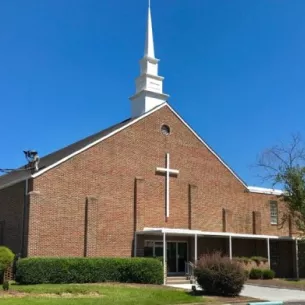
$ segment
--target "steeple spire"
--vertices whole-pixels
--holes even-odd
[[[144,52],[144,56],[140,62],[141,72],[140,76],[136,80],[136,93],[130,98],[131,102],[132,110],[132,117],[137,117],[166,102],[169,96],[163,93],[163,82],[164,78],[158,75],[158,66],[159,60],[155,58],[152,21],[151,12],[150,0],[149,0],[148,5],[148,12],[147,25],[145,47]]]
[[[144,57],[148,57],[153,58],[155,57],[154,48],[153,31],[152,26],[151,9],[150,4],[150,0],[149,0],[148,11],[147,27],[146,36],[145,46]]]

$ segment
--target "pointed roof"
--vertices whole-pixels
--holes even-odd
[[[248,186],[210,146],[190,127],[168,103],[164,103],[139,117],[134,119],[130,118],[120,123],[110,127],[64,148],[41,158],[39,165],[40,169],[37,173],[32,174],[29,170],[18,170],[2,176],[0,176],[0,189],[8,187],[24,180],[37,177],[86,150],[125,129],[162,108],[166,105],[177,117],[195,136],[231,173],[250,193],[258,193],[277,196],[283,193],[281,190],[262,188]]]
[[[152,22],[151,11],[150,2],[149,0],[148,13],[147,26],[146,35],[145,48],[144,53],[144,57],[155,58],[154,45],[153,33]]]

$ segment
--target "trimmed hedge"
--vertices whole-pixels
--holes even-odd
[[[8,248],[4,246],[0,246],[0,267],[4,269],[6,269],[12,263],[14,259],[14,255],[12,251]]]
[[[18,261],[17,264],[16,281],[21,284],[66,283],[87,283],[110,282],[139,283],[154,284],[163,284],[163,267],[159,260],[151,258],[26,258]]]
[[[263,279],[273,279],[275,276],[275,272],[273,270],[269,269],[265,269],[264,271],[263,269]]]
[[[261,269],[260,269],[255,268],[251,269],[249,276],[250,279],[262,279],[263,275],[263,270]]]
[[[269,269],[262,269],[255,268],[251,269],[249,276],[250,279],[273,279],[275,276],[275,272],[273,270]]]

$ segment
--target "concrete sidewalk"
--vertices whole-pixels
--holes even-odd
[[[285,301],[283,302],[292,301],[305,301],[305,291],[289,289],[275,288],[265,287],[250,285],[244,285],[244,289],[242,291],[240,295],[243,296],[256,298],[268,301]],[[191,284],[177,284],[175,285],[168,285],[168,286],[189,290],[193,289]],[[200,289],[198,286],[197,288],[199,291]]]

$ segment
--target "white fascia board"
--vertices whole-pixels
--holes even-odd
[[[161,234],[166,233],[164,234],[183,235],[190,235],[218,237],[227,237],[251,239],[280,239],[290,240],[295,239],[289,236],[264,235],[248,234],[244,234],[225,232],[212,232],[196,230],[182,229],[160,228],[144,228],[143,231],[138,231],[137,234]]]
[[[248,188],[249,192],[256,193],[272,195],[283,195],[284,192],[281,190],[277,189],[273,189],[260,187],[248,186]]]
[[[247,184],[232,170],[210,146],[193,130],[182,118],[168,103],[167,105],[178,118],[195,136],[215,157],[221,162],[242,185],[246,188],[248,188]]]
[[[36,173],[30,177],[35,178],[43,174],[53,168],[79,154],[107,139],[125,129],[141,120],[155,112],[167,105],[165,102],[157,107],[137,118],[133,120],[129,123],[120,128],[115,130],[109,134],[95,141],[79,150],[60,160],[40,171]]]

